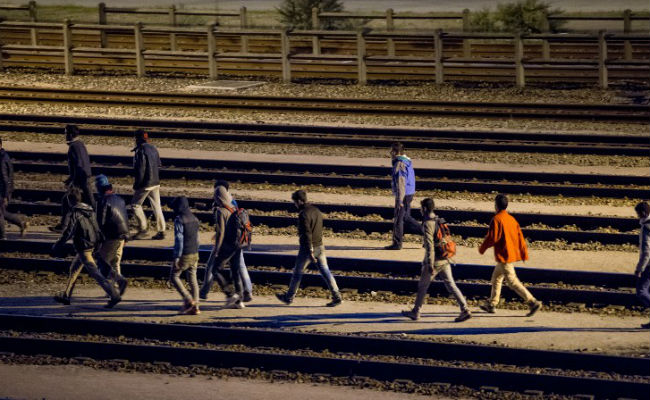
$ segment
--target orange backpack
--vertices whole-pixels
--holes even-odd
[[[456,245],[451,236],[449,228],[447,224],[444,219],[436,218],[436,223],[438,227],[436,234],[435,240],[435,244],[441,252],[443,258],[449,259],[456,255]]]

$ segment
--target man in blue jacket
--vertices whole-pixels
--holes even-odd
[[[411,205],[415,192],[415,177],[412,160],[404,154],[404,146],[400,142],[396,142],[391,145],[390,155],[392,162],[392,181],[391,179],[392,192],[395,198],[394,208],[393,233],[393,240],[391,245],[385,247],[386,250],[401,250],[402,244],[405,225],[408,232],[421,234],[421,224],[411,216]]]

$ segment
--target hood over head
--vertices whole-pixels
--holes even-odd
[[[224,186],[219,186],[215,189],[214,196],[214,200],[217,206],[232,208],[232,196]]]
[[[186,196],[180,196],[175,198],[174,198],[173,202],[172,200],[171,206],[175,215],[186,213],[190,212],[190,209],[188,200]]]

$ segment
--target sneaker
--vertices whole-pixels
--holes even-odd
[[[160,231],[154,235],[151,239],[152,240],[164,240],[165,238],[165,233],[164,231]]]
[[[457,322],[462,322],[467,320],[471,318],[471,312],[468,310],[463,310],[460,314],[454,321]]]
[[[20,228],[20,236],[21,238],[25,238],[26,234],[29,224],[27,221],[23,221]]]
[[[64,292],[60,292],[56,294],[55,294],[53,298],[56,302],[66,305],[70,305],[70,297],[66,296]]]
[[[278,293],[277,295],[276,293],[276,298],[280,301],[287,305],[290,305],[292,302],[292,300],[288,299],[285,293]]]
[[[642,324],[641,327],[643,329],[650,329],[650,323],[645,323],[647,324]]]
[[[245,303],[251,302],[253,300],[252,295],[248,292],[244,292],[243,299],[241,300]]]
[[[327,307],[335,307],[343,303],[341,297],[334,297],[331,301],[326,304]]]
[[[542,308],[542,302],[540,301],[536,301],[529,306],[529,311],[526,315],[527,317],[531,317],[532,316]]]
[[[241,299],[239,295],[237,294],[232,294],[234,295],[228,296],[226,298],[225,306],[228,307],[238,302],[240,302]]]
[[[126,279],[122,278],[119,282],[118,280],[118,289],[120,297],[123,295],[128,285],[128,281]]]
[[[401,250],[401,245],[398,245],[394,243],[392,244],[384,247],[384,250]]]
[[[131,236],[131,240],[142,240],[146,239],[148,235],[148,231],[147,230],[143,230],[139,231]]]
[[[184,306],[180,308],[179,314],[188,315],[195,315],[197,314],[193,314],[195,309],[197,308],[197,305],[193,302],[189,302],[191,303],[184,303]]]
[[[56,224],[58,225],[48,227],[48,229],[52,232],[57,233],[61,233],[63,229],[63,228],[62,224],[58,223],[60,224]]]
[[[240,301],[236,301],[236,302],[229,304],[227,304],[222,308],[227,309],[241,309],[245,308],[245,305]]]
[[[108,309],[110,309],[112,308],[118,303],[122,300],[120,296],[119,295],[115,297],[112,297],[109,301],[104,307]]]
[[[495,307],[490,304],[486,303],[482,303],[484,304],[479,305],[479,308],[487,313],[494,314],[495,312]]]
[[[415,321],[420,319],[419,313],[418,313],[412,310],[404,310],[400,313],[404,316],[409,318]]]
[[[194,305],[191,310],[190,310],[185,314],[190,315],[199,315],[201,313],[198,305]]]

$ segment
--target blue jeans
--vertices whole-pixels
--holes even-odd
[[[636,288],[636,294],[640,301],[646,308],[650,307],[650,267],[646,267],[637,281]]]
[[[305,268],[312,263],[310,256],[309,250],[304,250],[301,248],[298,254],[286,298],[292,301],[300,285],[301,280]],[[314,248],[314,256],[316,257],[319,271],[332,295],[333,298],[339,298],[340,296],[338,287],[335,280],[328,267],[325,253],[325,249],[323,245]]]

